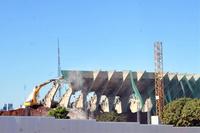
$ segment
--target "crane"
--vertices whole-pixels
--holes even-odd
[[[156,106],[156,115],[160,118],[161,118],[161,114],[163,110],[164,104],[164,90],[163,73],[163,51],[162,42],[155,42],[154,47],[154,55],[155,71],[155,90]]]

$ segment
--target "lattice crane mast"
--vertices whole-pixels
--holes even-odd
[[[161,114],[163,110],[164,104],[164,90],[163,73],[163,51],[162,42],[155,42],[154,47],[154,53],[155,69],[155,90],[156,106],[156,115],[160,117],[158,118],[161,118]]]

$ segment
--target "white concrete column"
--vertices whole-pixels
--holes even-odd
[[[71,87],[68,88],[68,89],[61,99],[59,103],[59,107],[60,106],[68,108],[68,105],[73,91]]]

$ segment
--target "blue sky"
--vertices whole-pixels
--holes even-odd
[[[197,0],[155,0],[148,1],[142,0],[127,0],[123,1],[115,0],[103,0],[99,1],[91,0],[76,0],[72,1],[66,0],[59,0],[55,1],[51,0],[5,0],[7,1],[0,0],[0,7],[0,75],[1,90],[0,97],[0,106],[5,102],[9,102],[13,103],[17,106],[22,103],[35,85],[48,79],[56,77],[57,73],[57,39],[59,36],[61,51],[61,65],[62,69],[95,70],[139,70],[154,71],[153,54],[153,43],[158,40],[163,42],[164,48],[164,70],[176,72],[200,73],[200,2]]]

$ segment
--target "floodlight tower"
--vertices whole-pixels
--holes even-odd
[[[158,118],[161,118],[161,114],[163,110],[164,104],[164,90],[163,73],[163,51],[162,42],[155,42],[154,47],[154,55],[155,71],[155,90],[156,106],[156,115],[160,117]]]

